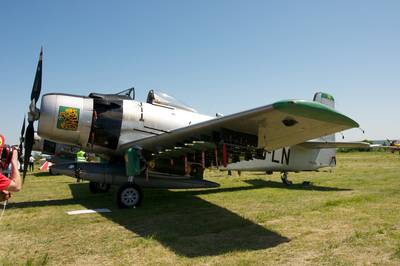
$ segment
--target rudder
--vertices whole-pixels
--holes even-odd
[[[333,96],[327,93],[321,92],[316,92],[314,95],[313,101],[318,102],[327,106],[333,109],[335,109],[335,101]],[[325,136],[318,139],[316,140],[323,141],[335,141],[335,134],[333,134],[331,135]]]
[[[318,154],[318,159],[316,160],[326,166],[330,166],[332,167],[336,165],[336,149],[321,149]],[[335,101],[333,96],[327,93],[322,92],[318,92],[314,94],[314,96],[313,101],[318,102],[327,106],[333,109],[335,109]],[[331,134],[333,135],[324,136],[320,138],[316,139],[316,141],[334,142],[335,140],[335,134]]]

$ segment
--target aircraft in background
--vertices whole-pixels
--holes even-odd
[[[58,143],[42,138],[35,132],[34,135],[34,142],[32,150],[40,154],[41,159],[51,163],[50,165],[70,163],[75,161],[76,157],[76,153],[81,149],[77,146],[60,143]],[[57,172],[52,171],[51,166],[49,169],[51,174],[57,174]]]
[[[291,170],[301,171],[316,167],[315,163],[325,163],[322,157],[333,160],[333,154],[326,152],[315,152],[320,149],[333,148],[339,145],[333,139],[309,141],[341,131],[359,126],[357,122],[331,108],[325,101],[329,101],[333,97],[324,93],[317,93],[315,101],[295,100],[286,100],[226,116],[213,117],[201,114],[167,94],[150,90],[146,102],[136,100],[133,88],[114,94],[91,93],[87,96],[56,93],[48,93],[42,97],[40,111],[36,106],[40,96],[42,79],[42,50],[41,50],[32,91],[25,137],[25,163],[28,159],[34,142],[34,121],[38,121],[38,134],[43,138],[59,143],[73,145],[97,154],[107,161],[106,163],[75,163],[62,166],[58,165],[60,171],[74,173],[76,177],[88,180],[93,184],[108,185],[120,185],[117,194],[117,201],[120,207],[132,207],[140,205],[143,195],[140,187],[190,188],[215,187],[219,184],[202,179],[204,169],[212,166],[224,168],[239,162],[242,156],[246,161],[268,158],[278,161],[282,165],[290,166],[284,174]]]
[[[396,153],[394,152],[399,151],[399,155],[400,153],[400,140],[390,140],[388,139],[389,146],[386,147],[393,153]]]

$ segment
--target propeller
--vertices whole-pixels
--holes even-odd
[[[24,158],[23,181],[25,180],[26,174],[28,168],[29,158],[30,158],[34,142],[34,121],[39,120],[40,110],[35,106],[40,96],[42,81],[42,71],[43,51],[43,47],[41,47],[38,63],[37,65],[35,77],[31,94],[31,102],[29,107],[28,118],[28,126],[26,130],[24,141],[24,150],[25,148]]]
[[[20,138],[20,142],[19,149],[21,155],[23,152],[24,135],[25,131],[25,126],[26,116],[24,116],[24,118],[21,130]]]
[[[20,141],[18,155],[18,159],[20,163],[20,165],[19,170],[22,171],[23,169],[23,157],[22,159],[23,149],[24,140],[25,126],[26,116],[24,116],[23,124],[22,125],[20,137]]]

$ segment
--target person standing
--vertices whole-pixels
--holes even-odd
[[[29,171],[33,172],[34,170],[34,164],[35,160],[33,156],[31,155],[29,158]]]
[[[0,201],[7,200],[11,197],[11,193],[9,192],[18,192],[21,190],[22,186],[22,181],[18,167],[18,151],[17,147],[12,149],[11,162],[10,160],[11,166],[11,172],[10,179],[5,176],[0,172]],[[4,145],[4,138],[1,134],[0,137],[0,154],[2,154],[2,152]]]

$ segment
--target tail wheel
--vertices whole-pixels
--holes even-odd
[[[137,185],[133,183],[126,183],[119,188],[117,194],[117,203],[120,208],[134,208],[140,206],[141,202],[142,202],[143,194],[141,188]]]
[[[89,184],[89,188],[91,192],[96,194],[97,193],[104,193],[109,191],[110,187],[110,185],[109,184],[101,183],[90,181]]]

